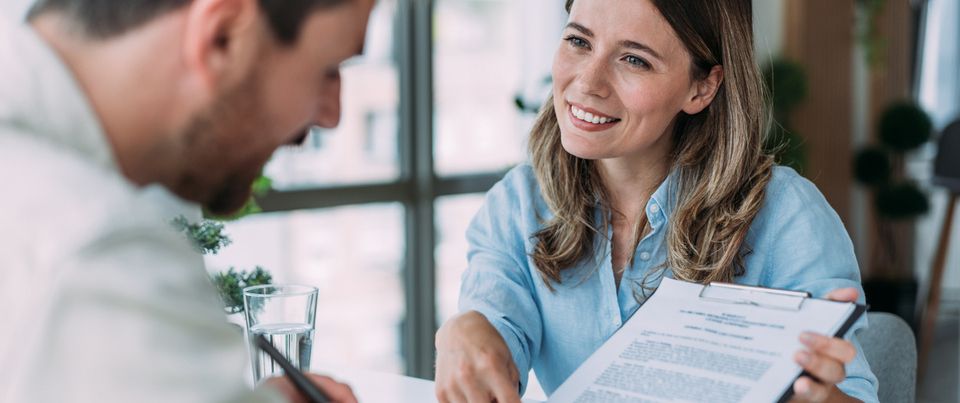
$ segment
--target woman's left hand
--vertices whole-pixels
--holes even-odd
[[[806,376],[801,376],[793,385],[794,395],[790,402],[834,402],[857,401],[839,390],[836,385],[846,378],[845,365],[851,362],[856,354],[856,350],[852,343],[843,339],[806,332],[800,335],[800,340],[808,349],[796,352],[794,359],[802,368],[816,379]],[[835,301],[848,302],[856,302],[858,295],[857,288],[844,288],[835,290],[827,295],[827,299]]]

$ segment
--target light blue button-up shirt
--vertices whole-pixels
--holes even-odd
[[[549,396],[583,362],[609,338],[640,306],[644,294],[639,285],[647,273],[663,265],[667,259],[666,231],[675,203],[674,176],[667,177],[645,205],[651,231],[639,244],[618,288],[611,263],[609,238],[599,237],[596,256],[562,272],[562,282],[551,291],[541,278],[531,257],[534,249],[533,236],[552,215],[542,196],[532,168],[523,164],[512,170],[488,192],[484,203],[468,229],[468,268],[464,274],[459,304],[460,311],[479,311],[497,329],[510,349],[521,376],[521,390],[525,387],[528,370],[534,369],[543,388]],[[752,223],[746,239],[750,251],[745,258],[746,273],[735,280],[742,284],[807,291],[815,297],[822,297],[836,288],[856,287],[863,299],[858,267],[852,244],[838,216],[814,185],[789,168],[777,167],[767,187],[764,205]],[[850,336],[858,351],[856,359],[846,367],[847,379],[838,386],[846,393],[865,402],[877,402],[877,381],[864,358],[859,343]],[[866,326],[865,316],[852,329],[849,335]]]

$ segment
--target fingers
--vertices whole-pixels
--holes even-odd
[[[489,385],[497,403],[519,403],[521,402],[518,389],[519,380],[514,381],[501,377],[496,377],[489,380]]]
[[[850,287],[851,288],[843,288],[834,290],[827,294],[826,298],[833,301],[844,302],[856,302],[859,296],[858,289]]]
[[[469,312],[458,316],[445,323],[437,333],[436,390],[437,399],[442,403],[456,403],[469,402],[488,403],[495,399],[500,403],[520,403],[517,387],[519,376],[509,349],[497,330],[481,314]]]
[[[492,400],[489,390],[482,385],[475,382],[466,382],[460,385],[466,399],[462,402],[473,403],[490,403]]]
[[[437,397],[440,402],[448,402],[489,403],[495,399],[499,403],[521,403],[517,388],[517,383],[510,381],[507,368],[488,358],[479,358],[474,362],[461,362],[459,367],[455,370],[442,376],[438,374],[436,390]]]
[[[311,374],[310,377],[311,381],[315,382],[332,401],[336,403],[357,403],[357,400],[351,388],[346,384],[337,382],[329,377]]]
[[[843,364],[837,361],[827,358],[823,356],[804,351],[800,351],[795,354],[795,360],[809,373],[821,381],[821,383],[832,385],[841,382],[846,376]]]
[[[852,343],[842,339],[829,337],[808,332],[803,332],[800,337],[800,341],[810,350],[796,352],[794,360],[813,377],[819,380],[818,382],[807,376],[800,377],[794,384],[794,392],[799,400],[814,402],[823,402],[838,383],[842,382],[846,378],[845,365],[855,358],[856,350]]]
[[[461,393],[459,388],[450,387],[448,386],[444,387],[438,382],[436,385],[435,390],[436,396],[439,403],[454,403],[465,402],[467,401],[462,392]]]
[[[823,385],[814,381],[808,377],[804,376],[795,381],[793,387],[795,395],[793,400],[798,400],[809,402],[824,402],[829,396],[832,386]]]
[[[813,352],[826,356],[845,364],[850,362],[856,357],[856,350],[852,343],[843,339],[825,336],[809,332],[805,332],[800,335],[799,340]]]

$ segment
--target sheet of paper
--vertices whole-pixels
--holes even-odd
[[[798,310],[776,309],[746,304],[727,303],[701,299],[700,293],[704,286],[665,278],[653,296],[549,398],[548,403],[731,402],[776,402],[802,371],[794,362],[793,354],[803,348],[797,337],[804,331],[833,335],[855,309],[855,305],[814,299],[805,299]]]

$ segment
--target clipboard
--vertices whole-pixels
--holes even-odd
[[[800,341],[784,339],[808,330],[834,337],[844,336],[868,308],[864,305],[815,298],[808,292],[715,282],[705,285],[665,277],[657,288],[638,309],[553,392],[547,403],[574,403],[584,395],[600,402],[611,395],[660,399],[665,389],[688,400],[708,401],[712,391],[697,386],[715,383],[723,387],[729,401],[787,402],[793,395],[793,384],[799,376],[810,376],[789,359],[794,350],[801,347]],[[726,369],[706,363],[712,354],[733,355],[734,360],[744,359],[745,367],[726,374]],[[692,387],[684,386],[683,382],[699,382]],[[753,327],[758,331],[750,337],[746,335]]]
[[[779,289],[719,282],[711,282],[710,284],[704,285],[699,295],[700,299],[713,302],[745,305],[778,310],[795,311],[802,309],[803,303],[812,297],[810,292]],[[868,305],[854,304],[854,309],[832,337],[843,337],[853,325],[868,309]],[[794,393],[791,382],[776,403],[786,403]],[[813,375],[804,370],[797,378],[806,376],[816,379]]]

